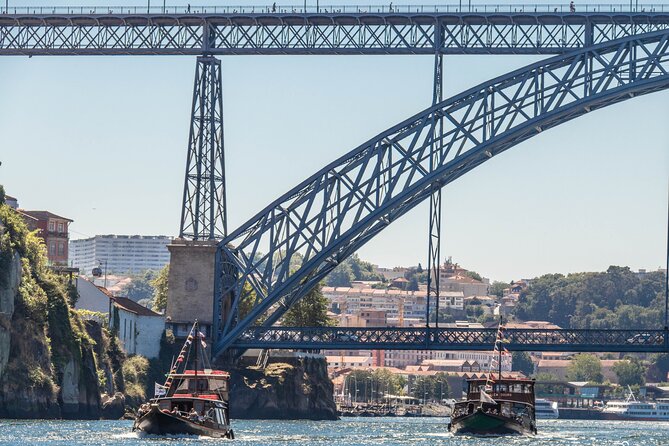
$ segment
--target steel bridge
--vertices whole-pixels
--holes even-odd
[[[220,240],[217,250],[214,316],[215,355],[234,348],[371,349],[491,349],[495,330],[434,327],[393,329],[289,328],[273,327],[285,311],[352,253],[423,200],[430,200],[428,264],[428,300],[439,297],[438,276],[442,188],[487,160],[545,130],[595,110],[669,87],[669,4],[625,4],[585,5],[572,12],[563,5],[478,5],[321,7],[304,10],[294,6],[184,7],[0,7],[0,55],[197,55],[181,219],[180,236],[196,240]],[[215,55],[350,55],[401,54],[430,55],[435,58],[432,106],[378,135],[321,169],[231,232],[227,231],[223,137],[222,67]],[[584,351],[669,351],[669,337],[666,330],[510,330],[509,350]],[[499,77],[445,100],[442,96],[442,57],[451,54],[547,54],[558,55]],[[240,296],[248,283],[257,294],[249,313],[240,314]],[[297,255],[304,259],[296,271],[288,267]],[[263,315],[263,327],[254,326]]]
[[[669,30],[616,40],[547,59],[484,83],[439,103],[383,132],[325,167],[282,196],[233,232],[220,243],[221,291],[239,296],[246,282],[256,291],[257,299],[252,310],[241,319],[234,310],[216,328],[220,330],[217,349],[226,349],[262,315],[267,316],[263,325],[273,325],[297,301],[347,257],[390,224],[441,188],[502,152],[548,129],[603,107],[669,87]],[[291,260],[299,253],[303,260],[300,269],[290,270]]]
[[[630,11],[629,4],[588,5],[573,13],[564,10],[564,5],[473,6],[464,11],[456,6],[417,6],[395,7],[392,12],[386,7],[325,7],[306,12],[280,6],[275,14],[262,7],[194,7],[189,14],[186,8],[152,9],[148,13],[146,8],[52,7],[10,8],[0,15],[0,55],[257,55],[280,54],[292,55],[379,54],[550,54],[563,53],[620,38],[665,29],[669,23],[669,4],[646,5]]]
[[[358,350],[365,349],[404,350],[473,350],[490,351],[496,339],[497,329],[454,328],[386,328],[353,328],[331,327],[308,328],[278,327],[256,327],[245,330],[233,344],[232,348],[245,349],[252,348],[275,349],[307,349],[311,350],[328,349]],[[511,351],[596,352],[669,352],[669,333],[665,330],[589,330],[567,329],[552,330],[530,329],[505,329],[506,348]]]

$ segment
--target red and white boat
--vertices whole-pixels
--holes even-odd
[[[142,405],[133,426],[133,430],[155,435],[193,435],[234,439],[234,434],[230,425],[228,400],[229,396],[229,375],[226,371],[199,368],[198,343],[206,348],[203,335],[198,332],[196,321],[178,357],[168,375],[164,386],[156,386],[157,393],[162,394]],[[185,369],[192,349],[194,353],[194,369]],[[206,360],[206,355],[200,355]]]

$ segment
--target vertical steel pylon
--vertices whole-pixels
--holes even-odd
[[[197,62],[194,85],[188,150],[179,237],[197,240],[209,240],[222,239],[227,233],[225,174],[223,131],[222,86],[221,61],[212,56],[199,56]]]
[[[440,282],[440,266],[441,206],[441,184],[434,184],[430,198],[429,225],[427,293],[426,320],[426,326],[430,328],[430,305],[431,297],[434,296],[435,302],[435,327],[439,326]],[[440,31],[441,27],[437,26],[435,36],[435,46],[438,50],[435,54],[433,96],[433,105],[443,101],[442,84],[443,56],[440,50]],[[443,148],[443,120],[441,119],[434,123],[430,162],[430,171],[440,165]]]

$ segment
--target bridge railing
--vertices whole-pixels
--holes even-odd
[[[197,15],[202,14],[368,14],[388,14],[483,13],[566,13],[571,13],[568,2],[550,4],[472,4],[468,2],[461,2],[453,4],[427,5],[393,5],[392,2],[382,5],[309,5],[305,9],[304,5],[278,5],[268,2],[268,4],[228,6],[185,6],[70,6],[0,6],[0,13],[19,15],[85,15],[126,14],[140,15],[149,14],[172,14],[176,15],[187,14]],[[646,13],[669,12],[669,4],[659,3],[641,4],[637,2],[590,4],[576,4],[575,13]]]
[[[294,327],[254,327],[244,331],[232,348],[354,349],[421,350],[491,350],[496,338],[497,329],[457,328],[354,328],[332,327],[306,328]],[[510,350],[541,351],[637,352],[657,352],[668,351],[669,341],[666,330],[609,330],[563,329],[546,330],[538,329],[508,329],[505,333],[505,345]]]

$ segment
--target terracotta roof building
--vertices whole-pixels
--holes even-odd
[[[54,214],[48,211],[34,211],[19,209],[18,212],[23,218],[26,224],[30,230],[39,230],[38,235],[44,240],[47,250],[47,256],[49,261],[52,265],[67,266],[68,262],[68,254],[69,224],[74,220]]]

